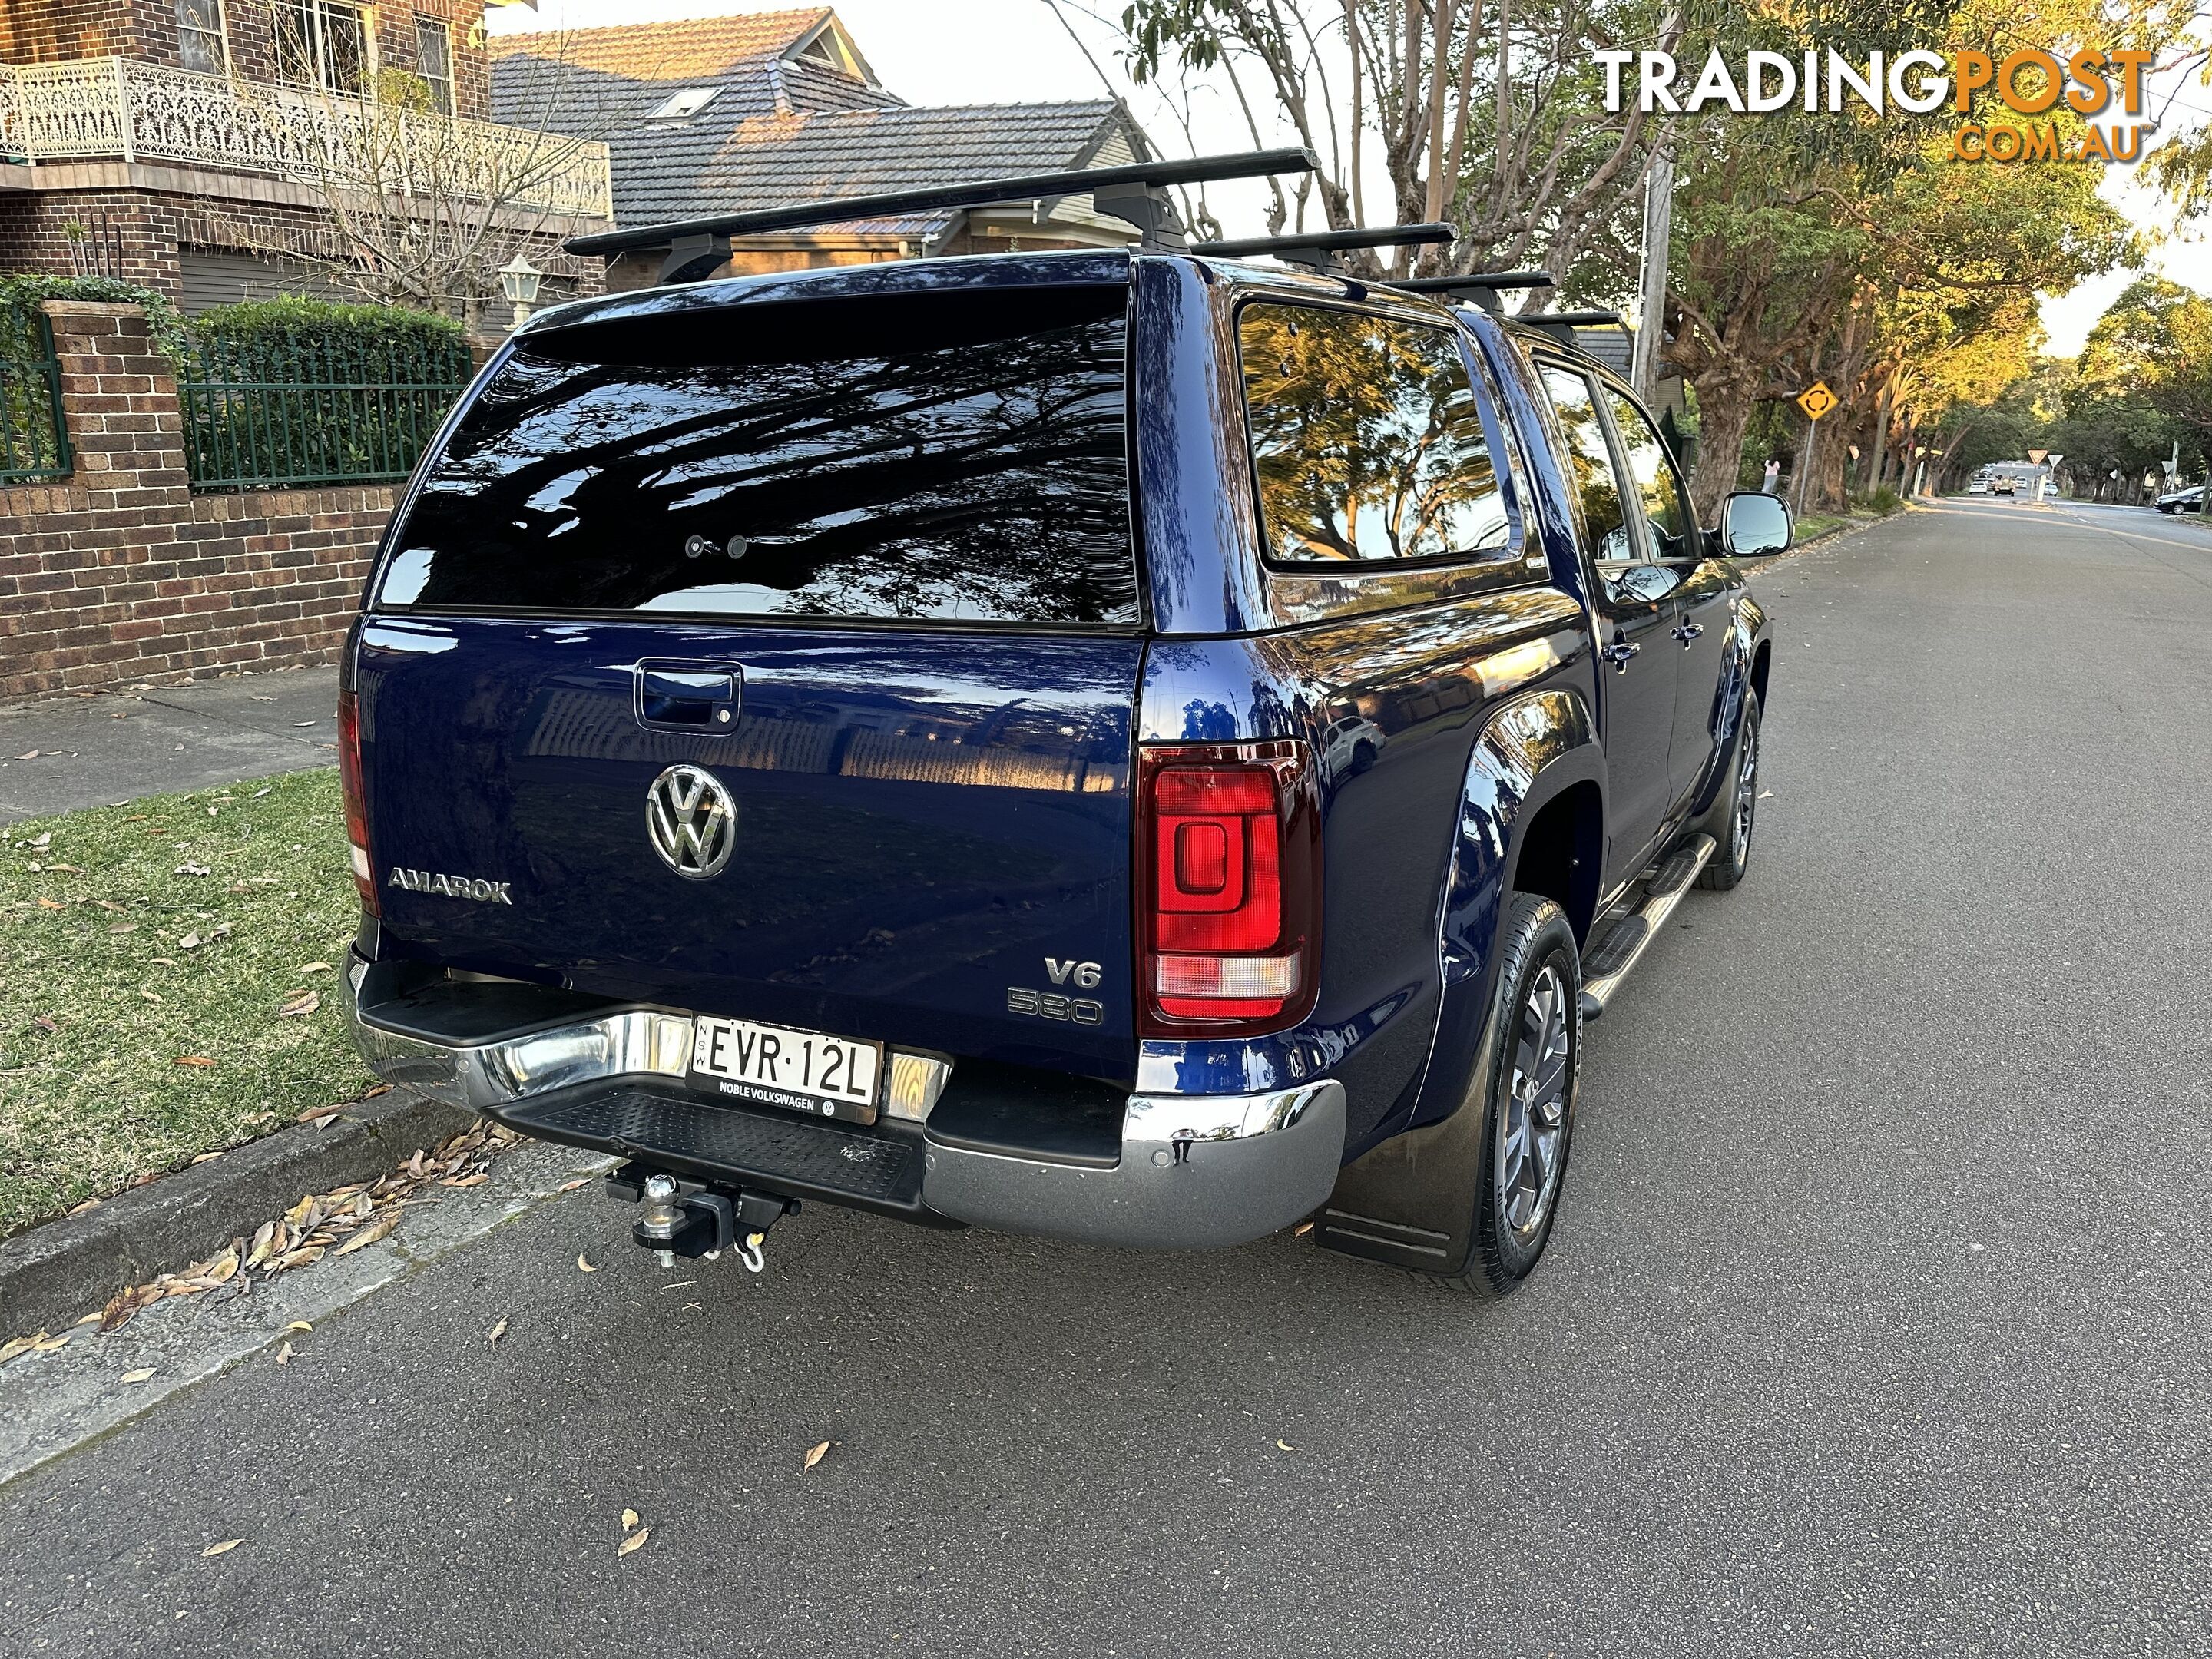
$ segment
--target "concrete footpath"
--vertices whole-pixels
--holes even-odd
[[[336,667],[321,666],[80,696],[68,693],[0,707],[0,823],[83,807],[337,763]]]

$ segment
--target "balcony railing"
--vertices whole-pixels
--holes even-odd
[[[611,218],[609,153],[602,143],[397,108],[367,100],[197,74],[115,57],[21,66],[0,64],[0,161],[31,163],[92,158],[181,162],[218,170],[279,176],[328,188],[394,191],[408,196],[460,198],[571,218]]]

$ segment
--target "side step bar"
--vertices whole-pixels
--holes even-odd
[[[1585,1022],[1600,1018],[1607,1003],[1717,848],[1713,837],[1700,833],[1674,851],[1646,887],[1644,900],[1638,908],[1619,920],[1584,957],[1582,1015]]]

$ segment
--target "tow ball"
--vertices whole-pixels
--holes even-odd
[[[606,1179],[610,1195],[643,1205],[632,1230],[634,1243],[656,1252],[663,1267],[672,1266],[675,1256],[714,1259],[725,1249],[736,1249],[750,1271],[759,1273],[764,1265],[762,1248],[767,1231],[785,1215],[799,1212],[800,1201],[757,1191],[713,1188],[631,1163],[611,1173]]]

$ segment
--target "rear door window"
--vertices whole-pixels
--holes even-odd
[[[721,307],[592,322],[528,336],[462,418],[398,535],[378,598],[380,606],[472,611],[732,616],[1135,626],[1140,612],[1128,508],[1125,285],[868,296]]]
[[[1652,532],[1655,556],[1662,561],[1696,560],[1701,556],[1698,535],[1686,490],[1661,437],[1638,405],[1609,388],[1607,394],[1630,477],[1641,501],[1644,520]]]
[[[1571,471],[1571,480],[1585,545],[1595,563],[1615,564],[1634,561],[1638,557],[1622,484],[1616,471],[1590,381],[1580,373],[1548,362],[1539,363],[1540,374],[1559,423]]]
[[[1518,562],[1522,535],[1500,479],[1501,441],[1494,413],[1470,380],[1455,330],[1360,313],[1257,302],[1239,313],[1238,331],[1254,467],[1269,555],[1279,563],[1295,565],[1436,560]]]

